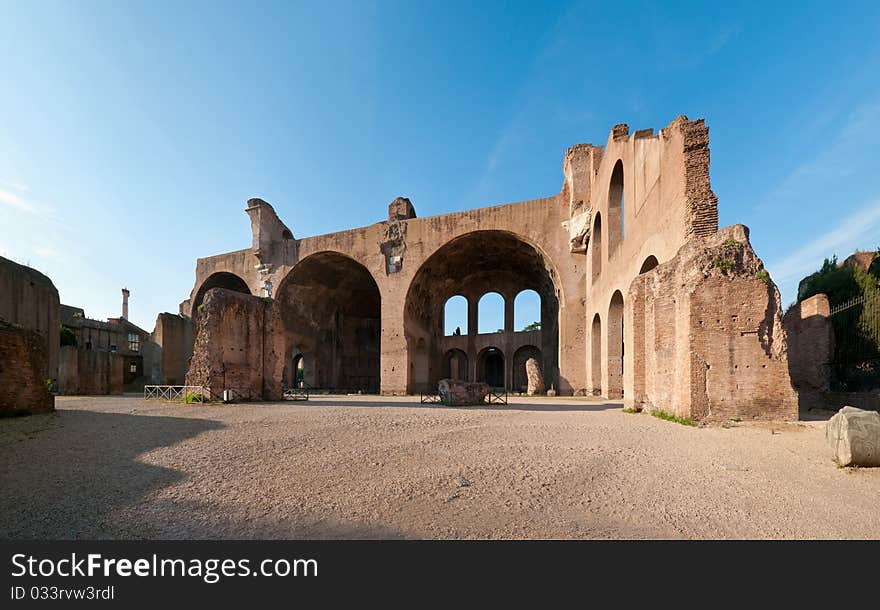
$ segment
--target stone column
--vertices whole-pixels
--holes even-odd
[[[467,345],[468,367],[468,381],[472,382],[476,381],[477,373],[476,336],[478,332],[478,301],[476,296],[470,294],[466,296],[468,303],[468,338]]]

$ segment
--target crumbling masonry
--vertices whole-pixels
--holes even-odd
[[[214,395],[227,388],[255,397],[279,399],[283,386],[296,384],[299,376],[312,387],[398,394],[436,390],[439,379],[450,377],[518,389],[529,357],[540,363],[545,383],[564,395],[599,395],[623,399],[629,408],[662,410],[702,420],[734,418],[797,418],[797,400],[789,378],[785,335],[782,331],[778,291],[749,244],[747,228],[737,225],[718,232],[717,200],[709,184],[708,126],[682,116],[656,134],[650,129],[630,134],[627,125],[614,126],[605,146],[575,145],[564,154],[562,191],[552,197],[420,219],[410,201],[400,197],[390,204],[388,220],[366,227],[297,240],[268,203],[256,198],[247,203],[254,237],[251,248],[197,260],[195,286],[180,310],[194,322],[195,346],[186,383],[207,386]],[[541,296],[541,330],[514,331],[513,302],[518,293],[531,288]],[[477,334],[478,299],[491,290],[505,297],[505,328],[490,334]],[[445,302],[459,294],[469,303],[467,332],[446,336],[443,323]]]

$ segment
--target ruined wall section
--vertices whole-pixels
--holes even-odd
[[[193,339],[192,324],[190,318],[166,312],[158,315],[152,336],[152,340],[159,348],[159,357],[156,361],[156,366],[152,374],[155,383],[165,385],[183,385],[193,350]]]
[[[591,204],[592,225],[584,262],[588,267],[585,292],[586,318],[591,325],[598,313],[600,324],[596,327],[601,337],[589,337],[588,344],[600,346],[600,354],[586,356],[587,377],[603,396],[619,395],[621,387],[619,370],[623,367],[623,385],[631,387],[633,370],[622,364],[619,354],[628,352],[633,342],[630,327],[624,323],[622,346],[613,300],[617,291],[625,297],[632,281],[639,275],[646,261],[653,257],[661,263],[671,260],[690,237],[709,235],[717,231],[717,201],[709,185],[708,129],[702,120],[692,121],[681,115],[656,135],[652,129],[638,130],[631,134],[627,125],[617,125],[611,131],[591,187]],[[594,371],[594,362],[600,369]]]
[[[45,339],[46,362],[43,379],[56,377],[60,346],[60,302],[58,292],[51,280],[43,274],[31,268],[0,257],[0,319],[23,328],[36,331]]]
[[[46,370],[48,366],[48,355],[44,336],[36,330],[28,329],[0,320],[0,417],[13,415],[45,413],[54,411],[54,396],[48,391]]]
[[[634,370],[625,386],[625,404],[632,408],[664,411],[703,421],[720,421],[732,419],[798,419],[798,401],[788,371],[788,347],[782,325],[778,291],[748,242],[748,231],[743,225],[734,225],[708,237],[690,239],[673,259],[636,278],[627,293],[625,324],[630,327],[633,339],[625,366]]]
[[[818,294],[792,306],[785,314],[783,321],[788,339],[790,372],[793,385],[798,391],[801,407],[808,408],[826,406],[822,393],[830,391],[831,371],[830,366],[834,353],[834,332],[830,317],[830,305],[826,294]]]
[[[281,387],[275,389],[271,383],[264,383],[264,371],[271,371],[274,366],[274,356],[270,342],[267,354],[266,336],[272,336],[271,308],[268,302],[260,298],[221,288],[213,288],[207,292],[200,312],[196,320],[194,349],[186,379],[186,385],[204,386],[212,400],[220,400],[224,389],[234,390],[239,396],[256,399],[280,399]]]
[[[122,354],[101,350],[90,350],[82,349],[76,346],[63,346],[60,351],[60,356],[57,381],[61,393],[68,395],[97,395],[122,394],[124,390],[124,373],[125,359]]]
[[[718,229],[717,197],[711,189],[709,173],[710,157],[708,128],[703,120],[689,121],[683,116],[676,119],[673,125],[678,124],[683,134],[686,211],[687,236],[706,236],[715,233]]]

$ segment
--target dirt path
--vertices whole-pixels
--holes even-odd
[[[643,415],[624,414],[617,403],[567,399],[521,399],[505,408],[471,409],[421,407],[409,399],[366,397],[317,397],[305,403],[191,406],[153,403],[130,397],[63,398],[57,400],[58,414],[0,421],[0,538],[483,538],[880,538],[880,469],[840,469],[831,461],[820,421],[791,424],[738,424],[731,428],[692,428]]]

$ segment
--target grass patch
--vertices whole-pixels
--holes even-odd
[[[698,424],[691,419],[686,417],[682,417],[662,411],[649,411],[650,415],[666,421],[669,421],[688,426],[696,427]]]
[[[733,269],[733,262],[728,259],[719,257],[713,261],[713,265],[717,268],[721,269],[723,271],[729,271]]]
[[[738,241],[733,239],[727,239],[721,244],[725,247],[740,247],[742,246],[741,242]]]
[[[765,284],[769,284],[770,278],[769,273],[765,270],[762,269],[756,273],[756,278],[762,280]]]
[[[184,404],[204,403],[204,398],[201,393],[187,391],[184,396]]]
[[[640,412],[632,408],[624,408],[621,410],[625,413],[632,414],[636,414]]]

